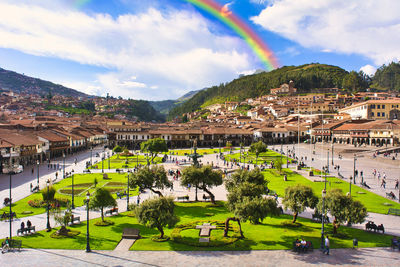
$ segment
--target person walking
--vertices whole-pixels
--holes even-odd
[[[324,253],[326,253],[326,255],[329,255],[330,241],[328,235],[326,235],[325,240],[325,246],[323,252]]]
[[[395,189],[398,189],[399,187],[399,180],[397,179],[396,178]]]
[[[140,201],[140,195],[138,195],[137,198],[137,204],[139,207]]]

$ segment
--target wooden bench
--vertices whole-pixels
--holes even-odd
[[[13,240],[9,240],[9,247],[10,251],[11,249],[13,250],[18,248],[19,252],[20,251],[22,244],[22,240],[18,240],[12,239]],[[4,246],[5,242],[3,242],[2,245],[3,248]],[[2,251],[3,254],[6,251]]]
[[[129,239],[139,239],[140,237],[140,231],[139,229],[131,228],[124,228],[123,231],[122,238]]]
[[[112,215],[114,213],[118,214],[118,208],[116,207],[109,210],[106,210],[105,213],[105,215],[109,214]]]
[[[10,217],[10,213],[6,213],[4,212],[1,217],[1,220],[7,219],[11,219],[12,220],[13,218],[17,218],[17,216],[15,212],[12,212]]]
[[[400,209],[390,208],[389,207],[388,212],[387,214],[400,215]]]
[[[82,173],[90,173],[92,172],[88,169],[86,169],[82,171],[84,172]]]
[[[179,201],[183,201],[181,200],[186,201],[184,200],[188,201],[189,200],[189,196],[178,196],[177,199]]]
[[[211,197],[204,194],[203,193],[203,197],[202,197],[204,201],[212,200],[211,199]]]
[[[82,223],[80,221],[80,216],[75,216],[77,217],[73,216],[72,215],[70,225],[78,224]]]
[[[304,246],[302,246],[300,242],[298,242],[294,241],[293,244],[293,248],[292,248],[294,252],[302,252],[313,251],[313,245],[311,241],[306,241],[306,245]]]
[[[31,233],[31,231],[36,232],[35,227],[36,226],[30,226],[32,227],[27,227],[22,229],[18,229],[17,231],[17,235],[22,234],[27,234],[28,232]]]

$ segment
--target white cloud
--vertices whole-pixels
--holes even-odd
[[[360,68],[360,71],[362,71],[366,74],[370,76],[373,76],[377,70],[377,68],[371,65],[368,64]]]
[[[240,38],[215,33],[210,22],[200,15],[191,11],[169,9],[162,12],[151,8],[141,14],[125,14],[114,18],[107,14],[88,14],[66,8],[60,9],[48,8],[36,5],[24,0],[22,5],[8,1],[0,3],[0,47],[14,49],[33,55],[59,58],[85,64],[109,68],[109,73],[99,75],[98,83],[91,86],[100,87],[116,96],[132,97],[139,96],[146,99],[158,99],[179,97],[182,90],[187,91],[213,85],[236,77],[236,73],[255,65],[254,56],[248,56],[250,50]],[[156,94],[152,88],[159,88]]]
[[[372,59],[376,65],[400,60],[400,17],[398,13],[400,9],[400,0],[351,0],[326,0],[322,1],[308,0],[274,0],[257,16],[252,18],[253,22],[260,25],[266,29],[279,34],[308,48],[317,48],[321,50],[347,54],[356,53]]]

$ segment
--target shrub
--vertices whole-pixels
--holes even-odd
[[[44,201],[50,200],[49,201],[55,200],[54,199],[54,195],[55,197],[56,189],[52,186],[48,186],[50,187],[47,187],[41,190],[42,196]]]

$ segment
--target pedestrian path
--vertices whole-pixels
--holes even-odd
[[[129,250],[136,241],[136,239],[129,239],[123,238],[119,243],[115,249],[113,250],[117,252],[129,251]]]

